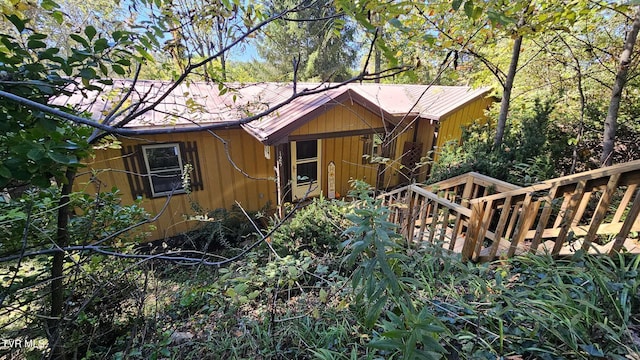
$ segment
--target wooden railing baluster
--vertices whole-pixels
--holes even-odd
[[[501,241],[504,236],[503,232],[504,232],[507,222],[509,218],[512,197],[508,196],[503,204],[499,220],[496,229],[493,243],[489,251],[489,258],[495,258]]]
[[[635,194],[635,198],[632,206],[622,226],[620,231],[615,238],[610,254],[612,255],[620,251],[632,227],[637,220],[640,213],[640,189],[638,189]]]
[[[516,229],[507,254],[507,257],[512,257],[515,253],[518,245],[523,242],[528,231],[533,224],[537,215],[539,208],[541,202],[534,200],[530,192],[525,198],[522,207],[522,211],[519,217],[518,224],[516,225]]]
[[[577,207],[582,201],[583,197],[585,193],[585,187],[588,180],[580,180],[577,184],[572,196],[562,218],[562,224],[558,235],[555,241],[554,247],[552,251],[552,255],[558,255],[567,235],[569,232],[573,223],[574,218],[576,214]]]
[[[628,186],[626,191],[618,206],[618,208],[612,219],[612,223],[619,223],[629,203],[633,196],[637,186],[636,184],[632,184]]]
[[[549,221],[553,208],[553,201],[555,198],[558,188],[559,187],[555,186],[550,189],[548,194],[543,200],[545,203],[542,213],[537,225],[535,234],[532,240],[529,251],[536,253],[540,243],[545,229]]]
[[[605,218],[607,212],[612,198],[617,189],[618,182],[620,178],[621,174],[613,174],[610,178],[604,191],[603,192],[595,212],[591,220],[589,229],[584,239],[582,248],[584,251],[588,251],[591,244],[597,233],[597,232]]]

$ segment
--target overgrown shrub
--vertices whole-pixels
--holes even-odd
[[[170,245],[173,247],[195,249],[202,251],[213,251],[239,247],[243,242],[255,238],[256,231],[254,224],[260,228],[264,228],[264,216],[262,212],[250,212],[246,214],[251,218],[250,220],[238,206],[234,206],[229,210],[221,208],[209,212],[205,215],[197,216],[193,219],[199,221],[199,225],[193,230],[176,238]]]
[[[347,203],[336,200],[329,200],[322,197],[315,198],[308,204],[297,210],[295,214],[291,220],[281,225],[271,236],[273,246],[276,250],[285,254],[295,253],[306,250],[318,255],[323,255],[329,253],[336,253],[340,251],[339,246],[344,239],[344,230],[349,226],[349,222],[344,215],[351,211]]]
[[[142,314],[136,313],[135,302],[142,286],[139,266],[130,267],[133,261],[102,256],[89,251],[69,253],[64,262],[63,280],[65,292],[62,319],[57,321],[57,338],[47,334],[47,320],[51,287],[50,283],[52,256],[46,252],[56,240],[57,211],[60,195],[56,186],[43,190],[33,189],[25,192],[21,198],[3,204],[3,220],[2,231],[11,234],[6,241],[2,241],[2,257],[19,256],[16,260],[6,262],[8,266],[0,271],[0,284],[2,285],[0,323],[5,338],[20,338],[49,341],[49,347],[60,346],[67,352],[84,356],[94,351],[107,351],[119,337],[129,331]],[[132,249],[137,240],[145,236],[144,226],[136,229],[134,225],[143,223],[149,215],[137,204],[122,206],[117,188],[90,196],[83,193],[71,195],[71,204],[77,214],[70,219],[68,229],[70,245],[75,246],[99,244],[106,249],[126,252]],[[9,349],[10,352],[21,351],[44,354],[44,349],[25,349]]]
[[[548,179],[563,171],[559,166],[557,159],[567,155],[568,147],[565,136],[559,135],[560,129],[550,122],[553,107],[550,101],[544,102],[536,100],[531,108],[526,108],[520,112],[513,111],[505,133],[502,146],[496,149],[492,148],[495,132],[495,123],[491,121],[473,124],[463,130],[462,146],[455,142],[449,143],[439,150],[439,156],[432,168],[430,182],[435,182],[471,171],[475,171],[489,176],[516,184],[525,185]]]

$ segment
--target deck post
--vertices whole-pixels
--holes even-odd
[[[467,231],[467,235],[465,238],[463,247],[462,252],[462,260],[466,262],[467,261],[472,259],[474,254],[473,253],[475,249],[476,241],[480,241],[477,238],[480,224],[480,220],[482,216],[482,212],[483,204],[479,203],[473,203],[471,206],[472,213],[471,214]]]
[[[407,229],[406,233],[408,245],[410,246],[413,240],[414,231],[415,225],[415,219],[413,218],[414,210],[414,199],[413,184],[407,186],[406,200],[407,206],[407,215],[406,217]]]

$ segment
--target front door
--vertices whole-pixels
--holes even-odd
[[[292,197],[294,200],[319,195],[321,191],[321,161],[320,157],[321,151],[321,140],[310,140],[308,141],[291,141],[292,187]]]

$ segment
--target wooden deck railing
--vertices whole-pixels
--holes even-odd
[[[610,167],[550,180],[531,186],[522,188],[475,173],[469,173],[423,188],[412,185],[381,195],[392,211],[391,220],[400,225],[402,233],[410,240],[438,242],[451,250],[462,253],[463,259],[482,261],[502,256],[508,257],[528,251],[550,253],[555,256],[572,254],[576,249],[599,253],[613,253],[622,251],[640,252],[639,242],[627,238],[630,232],[640,230],[640,187],[640,160]]]
[[[436,242],[453,251],[461,252],[464,243],[457,241],[464,228],[468,226],[471,210],[461,205],[457,204],[415,185],[409,185],[400,189],[382,195],[384,204],[390,208],[390,221],[400,225],[401,233],[409,242],[417,242],[421,241]]]
[[[474,172],[471,172],[461,175],[424,187],[427,190],[458,204],[469,207],[469,200],[497,193],[500,193],[521,188],[521,187]]]

